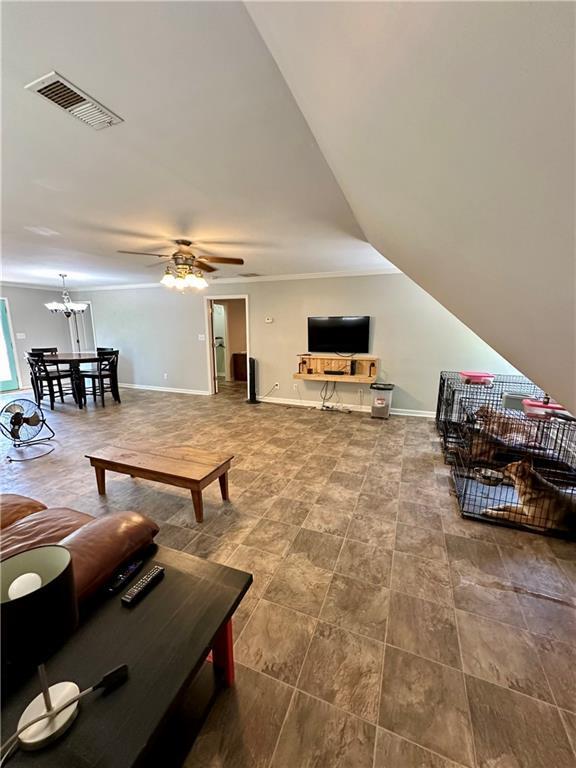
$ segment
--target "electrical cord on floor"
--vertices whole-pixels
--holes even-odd
[[[270,390],[263,395],[258,395],[259,398],[262,399],[266,397],[268,397],[269,394],[276,389],[276,384],[274,384],[270,389]]]
[[[334,382],[326,381],[323,385],[320,392],[320,395],[322,402],[321,410],[332,410],[325,404],[332,399],[336,390],[336,383]],[[333,387],[330,390],[330,385]]]
[[[128,666],[124,664],[112,670],[104,675],[97,683],[81,692],[77,695],[56,708],[46,712],[30,721],[16,731],[1,745],[0,750],[2,754],[0,761],[0,768],[4,766],[17,747],[18,737],[26,730],[30,727],[48,718],[53,718],[87,695],[99,689],[103,689],[105,693],[109,692],[125,682],[128,678]]]
[[[320,410],[332,412],[351,413],[351,410],[344,408],[342,401],[336,387],[336,382],[328,381],[324,383],[320,392],[322,403]],[[336,405],[327,405],[328,402],[333,399],[335,395],[337,400]],[[332,386],[330,389],[330,383]]]
[[[352,412],[350,409],[346,408],[343,402],[339,393],[340,392],[336,392],[337,401],[337,405],[333,409],[336,410],[342,413],[350,414]]]
[[[48,443],[39,442],[35,445],[47,446],[51,449],[41,454],[24,458],[14,458],[8,455],[7,454],[6,459],[9,463],[18,462],[23,462],[41,458],[50,454],[55,450],[55,446],[48,446]]]

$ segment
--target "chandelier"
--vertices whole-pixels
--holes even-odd
[[[202,271],[186,263],[180,263],[173,266],[168,266],[160,282],[163,286],[181,291],[190,288],[201,290],[207,287],[208,283],[203,276]]]
[[[63,313],[68,318],[74,315],[82,313],[87,309],[88,304],[83,302],[73,302],[70,298],[68,290],[66,289],[65,282],[66,274],[60,274],[62,281],[62,302],[50,302],[45,304],[45,306],[51,313]]]

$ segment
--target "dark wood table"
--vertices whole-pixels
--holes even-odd
[[[88,351],[79,353],[72,352],[44,353],[44,360],[47,365],[56,363],[70,366],[72,386],[74,390],[75,398],[79,408],[82,409],[84,402],[84,390],[80,368],[81,364],[98,363],[99,357],[97,352]]]
[[[175,551],[160,547],[145,568],[156,562],[166,568],[165,578],[135,608],[127,609],[120,604],[120,595],[105,599],[81,625],[74,635],[46,664],[49,682],[73,680],[83,689],[93,684],[105,673],[121,664],[129,664],[129,680],[106,696],[96,692],[83,699],[77,719],[66,735],[52,745],[36,752],[17,751],[9,761],[10,768],[130,768],[144,765],[167,766],[171,739],[166,741],[173,717],[177,720],[179,739],[189,735],[194,726],[191,722],[181,720],[181,704],[199,678],[209,676],[215,685],[213,697],[223,686],[232,684],[234,677],[231,618],[253,580],[250,574]],[[34,674],[9,695],[2,711],[2,742],[12,733],[24,708],[39,691],[38,677]],[[161,760],[153,756],[160,748]],[[211,652],[213,663],[207,661]]]
[[[185,447],[163,446],[136,446],[108,445],[86,455],[95,470],[98,491],[100,495],[105,495],[105,474],[106,470],[189,489],[192,497],[196,520],[203,523],[203,509],[202,490],[218,478],[223,500],[229,500],[228,481],[228,473],[233,459],[233,455]]]

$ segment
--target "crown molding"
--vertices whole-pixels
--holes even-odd
[[[242,283],[277,282],[317,279],[348,279],[356,277],[377,276],[402,275],[403,273],[395,268],[384,268],[382,269],[359,270],[351,272],[334,272],[287,274],[283,275],[270,275],[254,277],[225,277],[210,281],[207,290],[222,285]],[[166,289],[159,281],[152,283],[140,283],[91,286],[83,286],[71,288],[70,292],[88,291],[92,292],[143,289]]]
[[[115,291],[139,289],[156,289],[163,288],[167,290],[160,282],[150,283],[118,284],[103,286],[105,285],[94,286],[90,287],[86,286],[75,288],[70,292],[82,292],[87,291],[91,292],[106,291]]]
[[[301,273],[278,275],[269,275],[247,278],[241,277],[219,278],[213,284],[218,284],[248,282],[274,282],[298,280],[317,279],[344,278],[398,274],[402,274],[396,267],[387,267],[386,268],[349,271],[343,271],[312,273]]]
[[[223,277],[209,283],[209,289],[219,285],[241,283],[278,282],[302,280],[323,279],[337,279],[372,276],[402,275],[403,273],[394,267],[387,267],[379,269],[369,269],[365,270],[310,273],[302,273],[258,276],[259,277]],[[101,285],[92,286],[88,285],[82,285],[68,288],[70,293],[88,291],[92,292],[143,289],[152,289],[165,288],[158,282]],[[51,287],[40,285],[7,281],[2,281],[1,286],[56,292],[60,292],[60,286]]]
[[[61,295],[62,291],[61,286],[53,286],[53,287],[41,285],[26,283],[21,283],[4,280],[0,282],[0,289],[3,289],[4,287],[11,288],[22,288],[32,290],[48,291],[54,293]],[[70,290],[77,290],[75,289],[67,289]]]

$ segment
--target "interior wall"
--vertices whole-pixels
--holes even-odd
[[[121,290],[85,291],[75,293],[74,298],[91,300],[97,331],[98,346],[110,346],[119,349],[119,380],[123,383],[173,389],[182,389],[203,394],[207,392],[207,333],[203,301],[200,295],[177,294],[160,287]]]
[[[1,285],[0,290],[1,297],[7,299],[14,336],[15,351],[22,379],[21,384],[26,388],[29,384],[28,368],[25,355],[32,347],[57,346],[60,351],[68,351],[72,349],[71,339],[68,327],[68,320],[60,314],[52,314],[43,305],[48,302],[61,300],[60,292]],[[24,338],[18,338],[19,334],[24,334]]]
[[[380,358],[379,376],[396,384],[394,406],[399,409],[428,412],[434,410],[439,372],[444,369],[479,369],[502,373],[517,373],[513,367],[405,275],[380,276],[242,283],[210,286],[210,295],[248,294],[251,353],[258,361],[257,391],[262,395],[269,391],[277,381],[280,386],[273,396],[284,399],[319,402],[320,383],[296,381],[291,376],[297,369],[297,354],[307,351],[307,316],[312,315],[354,315],[367,314],[371,316],[371,353]],[[208,377],[203,294],[176,294],[162,288],[82,291],[82,297],[92,301],[97,322],[99,344],[120,348],[120,381],[128,384],[174,388],[208,393]],[[343,402],[352,405],[369,404],[369,387],[341,383],[337,388]]]

